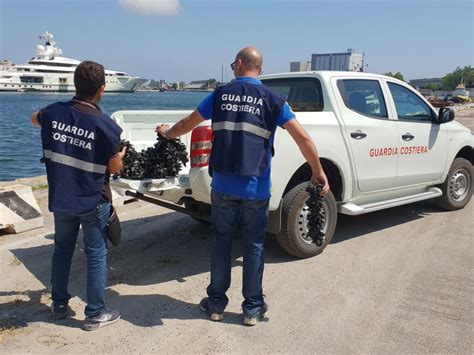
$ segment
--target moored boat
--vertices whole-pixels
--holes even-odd
[[[75,90],[73,79],[75,69],[80,61],[62,56],[62,50],[56,46],[53,34],[45,31],[39,38],[45,43],[36,46],[36,56],[29,60],[27,64],[17,65],[3,60],[0,70],[0,91],[16,91],[20,92],[33,91],[60,92],[74,92]],[[106,81],[106,86],[105,91],[110,92],[133,92],[147,80],[142,78],[129,76],[124,72],[105,69]]]

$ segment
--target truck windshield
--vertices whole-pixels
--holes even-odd
[[[286,78],[284,79],[263,79],[262,83],[277,92],[285,98],[293,111],[298,112],[319,111],[323,111],[324,106],[321,85],[318,79],[314,78]]]

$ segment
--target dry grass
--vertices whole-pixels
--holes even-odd
[[[49,347],[54,347],[54,349],[57,349],[62,347],[68,345],[68,344],[65,338],[59,335],[44,335],[37,338],[37,341],[42,344]]]
[[[13,258],[10,264],[12,266],[18,266],[22,265],[22,263],[20,259],[19,259],[15,256],[13,256]]]
[[[8,303],[4,303],[0,304],[0,344],[10,337],[25,334],[30,332],[28,325],[28,323],[21,319],[28,319],[23,316],[18,316],[17,311],[22,313],[27,309],[36,311],[39,303],[44,310],[44,305],[48,306],[51,299],[51,294],[45,288],[44,290],[32,291],[25,291],[8,297]],[[57,342],[52,346],[59,347],[66,345],[61,342]]]
[[[24,323],[13,317],[7,318],[0,318],[0,343],[4,342],[8,337],[15,336],[28,333],[30,330],[27,328],[28,324]]]
[[[48,188],[48,185],[46,184],[41,184],[39,185],[33,186],[32,189],[33,191],[40,190],[44,190]]]
[[[11,234],[15,234],[15,230],[13,226],[12,225],[8,225],[1,229],[0,230],[0,236]]]

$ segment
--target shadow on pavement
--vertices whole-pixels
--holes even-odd
[[[107,292],[107,301],[111,308],[121,310],[121,318],[134,325],[142,327],[151,327],[163,325],[163,319],[177,319],[184,320],[207,319],[207,315],[201,312],[197,304],[184,302],[166,295],[157,294],[149,295],[121,295],[110,288]],[[49,323],[70,328],[81,328],[83,321],[82,309],[78,314],[73,311],[68,319],[58,320],[53,318],[49,304],[49,293],[47,289],[36,291],[26,291],[19,294],[12,292],[0,292],[0,297],[9,296],[17,296],[15,300],[0,305],[0,331],[16,331],[27,327],[33,323]],[[242,314],[225,311],[225,324],[242,325]]]
[[[161,325],[163,319],[198,319],[205,318],[196,305],[205,293],[206,284],[202,284],[202,294],[196,296],[196,304],[184,302],[166,295],[157,294],[147,295],[121,295],[109,287],[121,284],[136,286],[158,284],[170,281],[187,282],[187,278],[204,273],[209,273],[210,263],[211,229],[209,225],[201,224],[182,214],[174,212],[167,214],[122,222],[123,236],[121,244],[117,247],[109,246],[107,301],[110,307],[120,309],[124,319],[137,326],[146,327]],[[16,294],[19,298],[24,297],[31,299],[25,305],[20,301],[14,301],[0,305],[0,313],[22,314],[21,319],[31,322],[51,322],[49,302],[38,302],[49,287],[50,269],[53,244],[35,247],[11,250],[13,254],[17,257],[30,273],[36,277],[46,288],[42,291],[27,291]],[[338,226],[332,243],[338,243],[376,231],[381,230],[421,218],[430,213],[438,212],[432,206],[424,204],[412,204],[370,214],[352,217],[339,215]],[[86,259],[83,250],[82,237],[79,236],[72,267],[69,288],[70,293],[85,300]],[[289,262],[299,260],[284,253],[273,236],[266,240],[266,263]],[[240,259],[242,247],[240,241],[236,239],[233,255],[233,267],[242,267]],[[241,324],[241,314],[226,313],[226,323]],[[72,319],[59,324],[70,327],[80,326],[79,321]],[[0,297],[9,295],[0,293]],[[9,296],[16,296],[12,292]]]
[[[196,303],[188,303],[163,294],[141,295],[121,295],[110,287],[121,284],[135,286],[154,285],[170,281],[187,282],[187,278],[204,273],[210,273],[210,256],[211,234],[210,227],[194,221],[190,217],[173,212],[168,214],[122,222],[123,236],[121,244],[117,247],[109,246],[107,292],[107,303],[109,307],[121,310],[123,319],[137,326],[149,327],[163,324],[162,319],[207,319],[206,315],[199,310],[198,303],[205,294],[208,280],[202,286],[201,293],[196,295]],[[0,296],[11,296],[14,300],[0,305],[0,315],[5,314],[23,324],[34,322],[51,322],[70,327],[78,327],[83,323],[74,319],[62,321],[52,320],[49,296],[51,259],[53,244],[10,250],[26,269],[46,287],[41,291],[27,291],[4,293],[0,292]],[[69,293],[74,297],[78,297],[82,300],[86,300],[86,258],[84,254],[82,238],[80,233],[73,259],[69,287]],[[242,267],[239,242],[235,242],[232,267]],[[226,312],[226,323],[242,325],[241,314]],[[282,261],[288,259],[275,245],[270,249],[278,250],[276,258],[282,254]],[[79,319],[83,319],[83,309],[76,309]],[[44,238],[53,239],[52,234]],[[40,302],[41,297],[49,298]]]
[[[445,212],[436,207],[430,202],[425,201],[417,203],[406,205],[384,210],[374,212],[357,216],[351,216],[339,214],[335,234],[330,244],[338,243],[370,233],[390,228],[402,224],[423,218],[429,214]]]
[[[121,310],[122,318],[136,326],[145,327],[150,327],[163,325],[163,320],[168,319],[190,320],[203,319],[208,319],[209,317],[199,309],[198,304],[181,301],[167,295],[160,294],[138,295],[121,295],[114,290],[107,290],[107,301],[114,307]],[[225,311],[225,323],[242,326],[242,315],[239,313]]]
[[[46,289],[33,291],[27,290],[20,293],[14,292],[0,292],[0,297],[11,296],[17,297],[9,302],[0,304],[0,331],[13,331],[27,327],[31,323],[41,322],[46,323],[56,323],[63,326],[79,328],[82,324],[82,322],[74,318],[58,321],[53,318],[50,306],[49,291]],[[74,311],[71,316],[75,315]]]

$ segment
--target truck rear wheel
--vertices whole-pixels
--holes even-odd
[[[305,182],[298,185],[293,188],[283,197],[282,216],[282,227],[280,232],[277,236],[277,240],[282,248],[291,255],[302,258],[308,258],[320,254],[330,242],[333,236],[337,219],[337,214],[336,201],[334,195],[330,191],[325,198],[323,204],[323,210],[324,220],[323,229],[326,239],[324,243],[318,247],[308,235],[307,216],[309,212],[309,208],[306,204],[309,194],[305,191],[309,183]]]
[[[473,166],[469,161],[463,158],[456,158],[453,162],[449,170],[448,174],[444,183],[439,186],[443,192],[443,196],[437,199],[438,205],[442,208],[448,210],[456,210],[464,208],[467,205],[471,198],[473,193]]]

